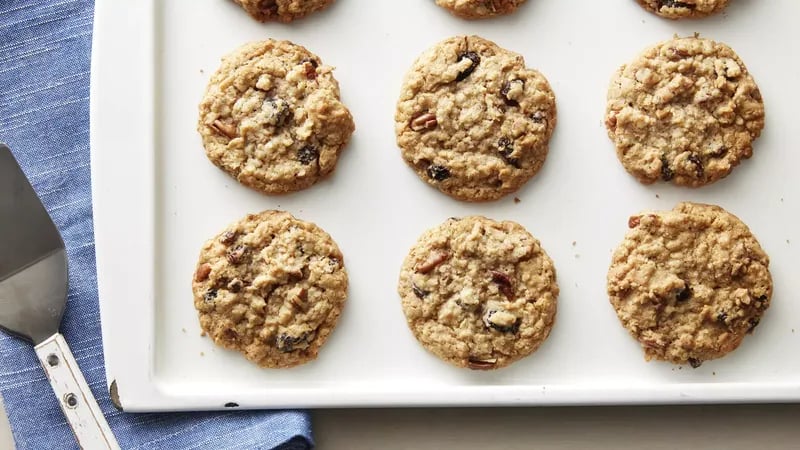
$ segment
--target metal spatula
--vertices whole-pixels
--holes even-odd
[[[81,447],[85,449],[115,449],[119,447],[64,338],[58,331],[66,303],[68,284],[67,258],[64,244],[57,229],[7,146],[0,144],[0,328],[33,343],[39,359],[58,398],[61,407]]]

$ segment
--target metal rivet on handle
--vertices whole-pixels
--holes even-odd
[[[67,393],[69,394],[65,394],[64,399],[65,404],[70,408],[74,408],[77,407],[78,401],[78,400],[77,396],[73,393]]]
[[[49,365],[49,366],[54,367],[58,365],[60,361],[58,356],[55,354],[52,354],[48,355],[46,360]]]

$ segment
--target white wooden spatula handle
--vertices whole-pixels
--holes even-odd
[[[116,449],[120,448],[103,414],[91,392],[65,340],[61,334],[57,333],[34,348],[55,393],[66,418],[74,433],[80,447],[85,450],[104,449]]]

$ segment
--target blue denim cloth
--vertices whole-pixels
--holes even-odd
[[[96,281],[89,160],[89,79],[93,10],[93,0],[0,0],[0,139],[9,145],[59,228],[67,245],[70,267],[70,290],[62,330],[93,392],[124,449],[154,448],[185,449],[203,448],[228,449],[274,448],[304,449],[312,446],[310,420],[306,412],[246,412],[167,414],[121,414],[111,405],[106,387]],[[71,449],[77,446],[30,344],[0,332],[0,385],[17,445],[21,449]]]

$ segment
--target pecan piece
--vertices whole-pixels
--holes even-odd
[[[308,299],[308,290],[304,288],[300,288],[291,294],[290,295],[290,303],[294,306],[299,310],[305,312],[308,308],[307,298]]]
[[[434,129],[438,126],[438,122],[435,114],[428,112],[426,112],[412,118],[410,122],[410,128],[414,131],[425,131]]]
[[[304,67],[306,78],[312,80],[316,79],[317,75],[316,69],[318,68],[318,62],[311,58],[304,58],[301,62]]]
[[[611,130],[611,131],[615,131],[617,126],[617,117],[616,115],[612,115],[608,117],[607,116],[606,123],[607,128]]]
[[[641,220],[641,216],[631,216],[628,221],[628,225],[630,229],[637,227],[640,223]]]
[[[494,368],[497,362],[497,358],[480,359],[476,358],[469,358],[467,364],[468,368],[475,370],[489,370]]]
[[[448,259],[449,259],[450,255],[447,251],[433,251],[423,263],[419,264],[414,268],[417,273],[426,274],[433,270]]]
[[[641,342],[644,347],[654,349],[661,349],[665,346],[664,345],[654,340],[648,339],[642,339]]]
[[[231,139],[235,138],[238,134],[235,126],[225,123],[219,120],[215,120],[210,126],[219,133]]]
[[[703,361],[695,358],[688,358],[688,362],[692,368],[698,368],[702,365]]]
[[[198,283],[207,280],[212,270],[211,265],[205,263],[197,268],[195,275],[195,279]]]

